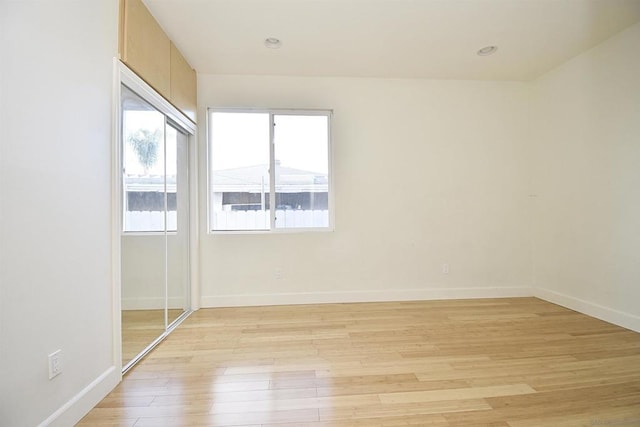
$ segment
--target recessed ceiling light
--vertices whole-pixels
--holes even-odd
[[[267,48],[273,49],[277,49],[281,47],[282,46],[282,42],[277,38],[271,37],[265,39],[264,44]]]
[[[496,52],[498,48],[497,46],[487,46],[482,48],[477,51],[477,55],[482,56],[487,56],[492,54]]]

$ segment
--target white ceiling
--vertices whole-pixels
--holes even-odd
[[[531,80],[640,20],[640,0],[144,0],[146,5],[192,66],[200,73],[234,74],[462,79]],[[493,56],[477,57],[476,50],[488,45],[496,45],[500,48]],[[283,46],[276,50],[265,48],[263,42],[268,36],[282,39]]]

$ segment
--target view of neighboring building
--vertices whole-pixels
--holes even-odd
[[[211,224],[213,230],[264,230],[269,229],[271,206],[269,194],[270,182],[269,165],[264,164],[251,166],[211,171]],[[275,228],[306,228],[327,227],[329,223],[328,175],[284,166],[276,160],[275,171]]]
[[[212,206],[215,211],[237,211],[266,210],[270,209],[269,192],[269,165],[256,165],[212,172]],[[275,172],[276,176],[276,210],[328,210],[328,178],[326,174],[316,173],[282,166],[276,162]]]

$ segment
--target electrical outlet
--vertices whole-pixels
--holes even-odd
[[[449,265],[448,263],[444,263],[443,265],[442,263],[442,273],[445,274],[449,274]]]
[[[276,280],[280,280],[282,277],[282,270],[279,268],[274,271],[274,277]]]
[[[61,350],[58,350],[48,355],[49,380],[51,380],[62,372]]]

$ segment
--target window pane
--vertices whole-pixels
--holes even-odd
[[[246,113],[212,112],[210,118],[210,134],[211,138],[210,153],[211,176],[210,195],[210,220],[213,230],[265,230],[270,228],[269,194],[270,179],[269,174],[269,113]]]
[[[124,232],[160,232],[165,230],[165,182],[164,115],[156,110],[145,101],[125,86],[122,86],[123,161],[124,209]]]
[[[329,223],[328,199],[329,181],[328,164],[329,160],[328,141],[328,116],[322,115],[307,116],[301,115],[274,115],[275,175],[276,207],[276,228],[307,228],[328,227]]]

